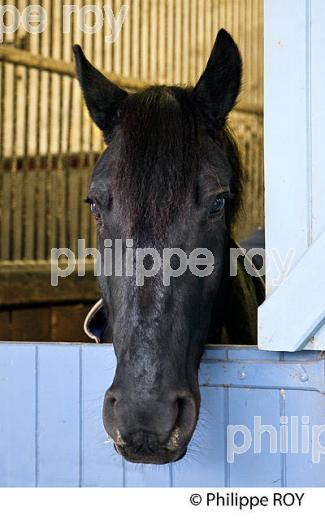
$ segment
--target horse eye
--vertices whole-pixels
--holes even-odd
[[[209,216],[212,216],[218,213],[224,208],[225,204],[225,199],[223,198],[217,197],[210,208],[209,212]]]
[[[98,210],[97,206],[95,202],[90,202],[90,210],[93,215],[97,218],[101,215],[100,214]]]

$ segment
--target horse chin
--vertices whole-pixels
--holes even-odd
[[[183,448],[179,450],[172,450],[162,449],[160,453],[132,453],[128,451],[128,449],[123,446],[120,446],[114,443],[114,447],[117,453],[118,453],[127,461],[133,463],[162,465],[177,462],[181,460],[185,456],[187,452],[187,447]]]

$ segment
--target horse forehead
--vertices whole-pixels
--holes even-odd
[[[213,158],[208,153],[199,158],[197,165],[194,172],[194,179],[193,189],[204,186],[205,189],[218,192],[222,188],[227,191],[231,175],[231,168],[224,156],[218,149],[215,149]],[[114,179],[118,178],[120,172],[119,167],[121,155],[123,159],[123,151],[122,147],[112,146],[110,150],[106,149],[97,161],[91,177],[89,188],[89,193],[98,195],[98,197],[104,199],[110,195],[114,195],[114,188],[115,184]],[[175,172],[172,167],[176,162],[173,161],[173,157],[166,157],[164,167],[164,173],[166,185],[173,185],[173,176]],[[145,181],[148,187],[155,188],[155,176],[158,171],[154,168],[150,169],[146,168],[146,176]],[[145,169],[145,159],[142,153],[134,153],[133,158],[140,165],[143,161],[143,169]],[[134,165],[130,164],[126,167],[128,171],[127,176],[132,178]],[[183,193],[183,202],[190,194],[186,188]],[[176,196],[176,193],[172,191],[170,195],[172,200]],[[148,198],[152,193],[152,189],[147,192]],[[142,194],[146,199],[146,192]],[[162,187],[160,184],[157,189]],[[180,169],[183,166],[179,164]]]

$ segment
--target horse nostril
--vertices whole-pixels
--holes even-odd
[[[187,396],[182,396],[177,398],[176,402],[177,410],[177,415],[175,425],[175,427],[179,427],[186,428],[193,425],[193,420],[195,420],[196,414],[196,407],[194,398],[190,395],[185,395]]]
[[[186,407],[185,398],[181,397],[183,398],[177,398],[176,402],[177,410],[177,416],[178,416],[183,413],[184,409],[185,405]]]
[[[103,407],[103,415],[104,425],[106,430],[109,435],[112,435],[112,433],[114,429],[114,416],[116,415],[116,411],[115,409],[117,401],[117,398],[112,391],[108,390],[105,395]]]
[[[106,393],[105,398],[105,402],[106,406],[113,408],[117,400],[117,399],[113,393],[112,391],[108,390]]]

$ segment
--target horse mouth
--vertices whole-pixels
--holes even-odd
[[[171,450],[167,448],[161,448],[156,451],[145,451],[147,452],[139,451],[134,451],[124,445],[123,446],[116,443],[114,443],[114,447],[117,453],[121,455],[126,461],[133,463],[152,464],[161,465],[178,462],[186,455],[187,451],[187,447],[176,450]]]

